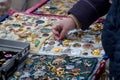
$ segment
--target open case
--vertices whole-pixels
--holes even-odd
[[[15,41],[8,40],[0,39],[0,56],[1,54],[0,59],[0,80],[7,80],[7,79],[17,68],[22,61],[24,61],[24,60],[28,54],[30,49],[30,45],[27,43],[26,43]]]

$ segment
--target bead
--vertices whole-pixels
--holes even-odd
[[[59,40],[59,42],[58,46],[60,45],[64,45],[62,43],[62,40]]]
[[[56,44],[54,43],[56,42],[52,40],[47,44],[52,45]]]
[[[95,31],[103,30],[102,29],[102,23],[95,23],[93,29]]]
[[[18,24],[12,24],[12,26],[16,27],[20,27],[22,25]]]
[[[50,33],[51,31],[51,29],[45,28],[44,28],[39,31],[42,33]]]
[[[83,44],[83,48],[87,50],[90,49],[94,47],[93,45],[88,43],[89,44]]]
[[[84,55],[88,55],[88,52],[83,52],[82,54]]]
[[[58,58],[54,60],[53,60],[52,64],[56,64],[65,63],[67,62],[63,59]]]
[[[41,24],[45,22],[46,21],[40,20],[36,21],[37,24]]]
[[[74,65],[68,65],[67,64],[66,69],[73,69],[74,67]]]
[[[52,46],[43,47],[43,51],[51,51],[54,46],[50,45]]]
[[[22,73],[18,71],[13,74],[16,76],[20,76]]]
[[[63,43],[70,43],[72,41],[70,40],[64,40]]]
[[[38,47],[39,43],[40,45],[40,40],[37,40],[35,43],[35,47]]]
[[[75,77],[74,77],[70,80],[79,80]]]
[[[100,37],[95,37],[95,42],[99,43],[101,41]]]
[[[50,6],[49,9],[50,10],[56,10],[58,8],[54,6]]]
[[[42,36],[46,37],[50,35],[48,33],[44,33],[43,32]]]
[[[24,79],[27,80],[32,80],[32,79],[28,77],[29,78]]]
[[[63,50],[59,47],[55,47],[53,50],[53,52],[61,52]]]
[[[99,55],[100,54],[100,50],[98,49],[94,50],[92,52],[93,55]]]
[[[29,22],[28,23],[27,21],[26,26],[33,26],[33,23]]]
[[[27,64],[29,64],[33,62],[35,60],[31,59],[26,59],[25,62]]]
[[[62,52],[65,53],[71,53],[71,49],[69,48],[67,49],[66,49]]]
[[[5,54],[4,57],[9,58],[13,57],[12,56],[12,54]]]
[[[4,58],[2,59],[0,59],[0,62],[3,62],[7,60]]]
[[[72,45],[74,46],[72,47],[78,47],[82,46],[78,43],[76,43]]]

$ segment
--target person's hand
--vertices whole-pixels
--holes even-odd
[[[9,7],[10,9],[10,3],[9,5],[8,1],[4,1],[6,2],[0,2],[0,17],[4,16],[7,12],[8,14]]]
[[[69,31],[75,28],[75,26],[76,26],[74,21],[72,21],[74,20],[70,18],[66,18],[64,19],[59,21],[55,23],[52,27],[53,35],[56,40],[60,40],[63,39],[68,32]]]

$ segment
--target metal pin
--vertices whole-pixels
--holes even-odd
[[[58,46],[61,45],[63,45],[62,40],[57,41],[59,42]]]

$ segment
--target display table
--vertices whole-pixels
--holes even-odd
[[[42,6],[43,5],[48,1],[50,0],[40,0],[40,2],[34,6],[26,10],[25,13],[30,13],[34,12],[37,8]]]
[[[71,31],[63,41],[55,41],[52,36],[52,32],[51,27],[54,21],[61,20],[66,17],[60,16],[42,15],[38,15],[23,13],[15,13],[9,17],[3,22],[1,23],[0,28],[0,38],[5,39],[16,41],[26,42],[30,44],[31,48],[30,49],[30,53],[31,53],[24,62],[20,65],[19,66],[15,73],[10,78],[10,80],[21,79],[25,80],[26,79],[34,80],[37,79],[55,79],[60,80],[65,78],[66,79],[71,79],[84,80],[92,78],[98,78],[95,76],[100,74],[98,70],[99,66],[104,54],[104,50],[102,49],[100,37],[101,34],[102,24],[98,22],[93,24],[89,29],[89,30],[84,31],[80,30],[75,30]]]
[[[26,13],[42,14],[56,15],[66,16],[67,15],[67,11],[71,8],[72,8],[73,5],[78,1],[80,0],[41,0],[43,1],[39,1],[41,2],[37,4],[31,8],[27,10],[26,9]]]
[[[93,74],[94,70],[99,63],[98,64],[98,59],[96,58],[85,58],[69,56],[65,55],[57,56],[39,55],[29,55],[28,57],[22,65],[22,69],[21,67],[21,65],[18,69],[14,74],[14,75],[10,77],[10,80],[20,79],[24,80],[28,79],[33,80],[39,79],[44,80],[64,80],[62,79],[67,80],[88,80],[93,77],[91,75]]]

